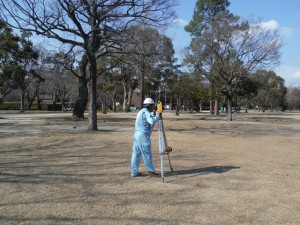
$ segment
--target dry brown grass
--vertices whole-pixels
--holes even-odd
[[[149,178],[145,176],[134,178],[130,178],[130,159],[135,113],[99,115],[98,124],[100,131],[92,132],[87,131],[87,120],[72,121],[70,114],[59,113],[55,114],[6,114],[0,111],[0,224],[131,224],[226,224],[230,225],[237,224],[300,224],[300,153],[299,149],[300,113],[263,113],[235,114],[233,123],[220,116],[216,117],[205,114],[183,114],[178,117],[168,113],[164,114],[164,123],[169,144],[173,149],[171,159],[175,172],[171,174],[165,157],[166,176],[164,184],[160,178]],[[153,150],[155,167],[160,170],[156,129],[153,134]],[[144,164],[140,164],[140,171],[145,172]]]

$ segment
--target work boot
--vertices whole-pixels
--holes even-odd
[[[159,177],[160,179],[160,174],[154,172],[148,171],[148,177]]]
[[[131,177],[139,177],[144,175],[140,172],[138,172],[138,174],[134,176]]]

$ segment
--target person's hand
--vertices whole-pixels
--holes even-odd
[[[161,112],[156,111],[156,115],[158,115],[161,119],[162,117],[162,116]]]

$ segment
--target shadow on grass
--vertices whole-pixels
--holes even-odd
[[[170,224],[170,218],[162,219],[152,218],[154,217],[149,218],[145,217],[145,218],[139,216],[127,218],[123,216],[117,214],[114,216],[86,216],[78,215],[74,216],[70,215],[62,216],[48,215],[36,217],[28,217],[24,218],[13,216],[4,216],[0,218],[0,222],[7,224],[23,223],[28,224],[64,224],[66,223],[75,225],[88,224],[92,223],[95,224],[152,224]]]
[[[190,174],[199,175],[213,173],[224,173],[234,169],[240,169],[240,167],[234,166],[213,166],[209,167],[199,168],[195,169],[181,170],[176,171],[176,169],[173,173],[169,173],[169,175],[192,175]]]

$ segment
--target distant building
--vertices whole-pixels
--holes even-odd
[[[53,96],[51,95],[40,95],[40,98],[41,102],[50,103],[54,102],[53,101]]]
[[[141,101],[141,97],[140,93],[141,94],[139,90],[135,90],[132,95],[131,104],[131,106],[139,108],[140,106]]]

